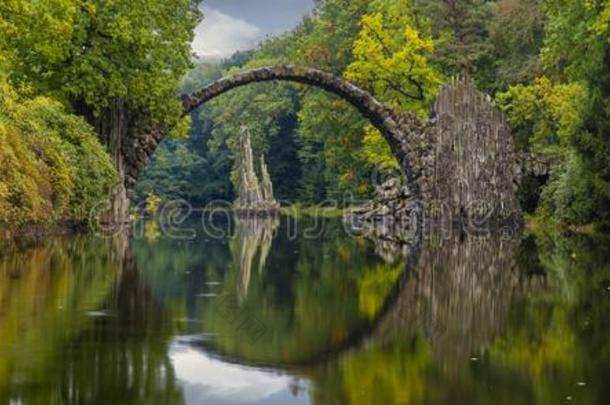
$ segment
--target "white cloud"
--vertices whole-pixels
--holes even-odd
[[[245,50],[253,48],[264,36],[262,30],[246,21],[223,13],[213,8],[204,7],[204,21],[199,25],[195,31],[195,38],[192,45],[194,52],[203,59],[221,59],[230,55],[239,50]]]
[[[242,403],[263,402],[273,395],[283,391],[288,391],[291,379],[286,376],[234,364],[229,364],[213,358],[201,351],[175,341],[171,346],[170,356],[177,378],[181,382],[187,398],[199,403],[219,402],[226,403]]]

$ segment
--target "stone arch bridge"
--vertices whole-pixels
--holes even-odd
[[[253,83],[275,81],[289,81],[317,87],[334,94],[350,103],[380,131],[400,165],[404,181],[395,193],[451,213],[455,217],[479,213],[484,207],[490,216],[506,218],[519,216],[519,209],[515,194],[520,176],[520,172],[509,127],[504,115],[488,96],[478,92],[469,80],[454,80],[441,89],[430,119],[424,120],[411,113],[398,111],[378,101],[368,92],[341,78],[315,69],[291,66],[276,66],[250,70],[213,82],[196,93],[181,96],[184,115],[188,114],[207,102],[236,88]],[[159,128],[152,128],[123,139],[118,167],[123,180],[120,194],[125,201],[122,205],[126,212],[138,178],[165,134]],[[402,208],[398,205],[391,208],[399,215]]]

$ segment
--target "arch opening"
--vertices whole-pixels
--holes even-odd
[[[189,95],[182,95],[181,99],[183,106],[184,115],[190,114],[194,110],[213,99],[234,89],[254,83],[277,81],[287,81],[316,87],[338,96],[349,103],[359,111],[373,126],[379,130],[396,158],[401,165],[408,185],[413,188],[413,177],[411,165],[402,145],[405,139],[405,134],[396,118],[396,111],[374,98],[371,94],[346,80],[328,73],[312,68],[293,66],[274,66],[253,69],[214,81],[202,89]]]

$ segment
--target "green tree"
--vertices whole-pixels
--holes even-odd
[[[0,71],[0,223],[12,227],[33,223],[45,223],[64,219],[85,220],[94,206],[109,193],[116,179],[116,172],[108,155],[97,140],[91,127],[82,119],[66,112],[64,107],[57,101],[43,97],[28,98],[19,96],[15,90],[2,76]]]
[[[353,46],[354,61],[347,67],[344,76],[368,89],[379,99],[394,107],[426,116],[441,81],[441,73],[428,63],[434,49],[434,41],[416,27],[411,0],[402,0],[394,2],[379,0],[372,3],[369,14],[362,16],[361,29]],[[360,146],[357,155],[363,162],[368,171],[384,167],[393,168],[398,164],[380,133],[369,124],[365,124]]]
[[[488,21],[492,20],[494,0],[414,0],[415,13],[421,25],[429,25],[436,43],[436,50],[433,61],[437,64],[442,72],[449,76],[454,75],[467,74],[474,78],[479,86],[484,89],[488,89],[493,78],[492,44],[489,40],[489,32]]]
[[[544,44],[541,54],[546,75],[526,86],[518,85],[501,94],[498,99],[534,150],[554,153],[561,157],[561,163],[551,176],[551,181],[542,194],[542,212],[559,221],[579,224],[593,222],[602,227],[610,227],[610,111],[610,48],[609,7],[606,1],[571,2],[560,0],[546,0],[545,7],[547,20]]]
[[[189,0],[166,1],[158,0],[114,1],[110,3],[98,0],[53,0],[43,3],[26,0],[14,0],[4,4],[0,10],[0,46],[11,54],[12,68],[11,80],[20,85],[31,87],[38,93],[55,95],[79,107],[85,106],[96,116],[120,103],[131,111],[146,110],[158,122],[174,122],[180,114],[180,106],[175,96],[179,80],[190,65],[190,44],[199,15],[195,3]]]
[[[509,85],[531,82],[541,74],[540,51],[543,45],[544,36],[545,18],[543,7],[543,0],[498,0],[493,16],[489,24],[489,39],[493,47],[493,65],[495,66],[494,79],[490,89],[505,91]]]
[[[583,117],[583,125],[574,133],[573,146],[582,165],[582,179],[590,183],[591,194],[586,198],[592,202],[590,214],[596,223],[603,227],[610,227],[610,37],[610,5],[605,0],[595,0],[584,2],[568,2],[557,0],[548,0],[547,4],[548,26],[543,53],[543,60],[548,70],[566,78],[570,82],[579,82],[586,86],[589,96],[588,108]]]
[[[361,21],[361,30],[353,46],[354,61],[346,68],[345,77],[350,80],[363,85],[380,99],[396,107],[419,112],[425,114],[435,95],[435,90],[441,82],[441,75],[430,66],[428,60],[434,49],[434,43],[432,39],[421,34],[415,25],[411,15],[412,9],[411,0],[401,0],[389,4],[383,1],[374,2],[374,12],[363,17]]]
[[[189,0],[166,1],[160,0],[118,0],[110,2],[102,0],[53,0],[43,3],[31,0],[11,0],[0,5],[0,52],[9,55],[3,59],[10,73],[9,80],[19,91],[30,96],[42,95],[56,99],[92,125],[99,139],[107,148],[117,168],[121,169],[125,140],[153,125],[176,136],[183,135],[188,129],[189,117],[182,117],[182,107],[176,95],[180,80],[191,64],[191,44],[194,29],[200,17],[196,2]],[[117,192],[112,195],[119,207],[126,206],[125,193]],[[118,169],[121,187],[126,173]]]
[[[561,157],[569,153],[575,135],[583,125],[583,118],[589,107],[587,88],[581,83],[558,83],[543,75],[528,85],[520,85],[512,86],[508,91],[498,94],[497,99],[509,116],[517,141],[520,146],[551,157]]]

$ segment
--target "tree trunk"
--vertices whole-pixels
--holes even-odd
[[[119,224],[128,222],[129,216],[130,201],[126,184],[126,165],[123,150],[124,141],[132,131],[133,122],[126,108],[122,99],[116,99],[111,106],[98,114],[94,114],[93,110],[82,101],[76,101],[72,103],[76,113],[84,117],[87,122],[92,125],[101,143],[105,146],[113,161],[118,174],[118,180],[109,198],[109,202],[108,209],[105,211],[100,219],[102,223],[111,224]]]

